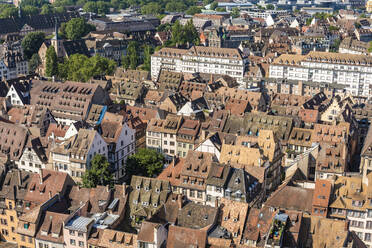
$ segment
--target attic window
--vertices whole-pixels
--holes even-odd
[[[24,224],[24,229],[29,229],[29,224],[27,223]]]

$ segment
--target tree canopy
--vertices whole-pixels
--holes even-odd
[[[58,69],[59,73],[58,75],[60,78],[75,81],[80,81],[85,82],[95,76],[104,75],[109,75],[113,73],[117,66],[115,61],[97,55],[89,58],[87,56],[80,54],[74,54],[67,59],[62,63],[59,64]]]
[[[112,174],[110,170],[110,165],[106,157],[100,154],[96,154],[90,162],[90,166],[89,167],[86,171],[82,178],[83,187],[89,188],[93,188],[99,185],[107,186],[108,185],[113,186],[113,179]]]
[[[93,25],[87,24],[83,18],[73,18],[65,24],[61,26],[60,31],[62,35],[71,40],[76,40],[81,38],[86,35],[91,31],[95,30],[95,28]]]
[[[51,46],[47,49],[46,54],[46,70],[45,72],[48,77],[56,76],[58,73],[58,61],[57,54],[56,54],[54,46]]]
[[[41,60],[38,54],[36,53],[32,55],[31,59],[30,59],[28,64],[29,66],[29,71],[31,72],[35,72],[37,68],[41,63]]]
[[[164,156],[160,153],[154,150],[150,149],[140,148],[138,152],[128,157],[127,161],[126,174],[130,179],[134,175],[138,175],[150,177],[157,175],[162,171],[164,163]]]
[[[188,45],[195,44],[193,45],[198,45],[200,41],[199,39],[199,35],[193,23],[192,19],[191,19],[183,26],[181,25],[179,21],[176,21],[174,25],[172,27],[172,32],[171,30],[172,36],[170,45],[173,46],[182,46],[188,44]]]
[[[45,39],[45,34],[42,32],[33,32],[28,34],[23,38],[23,39],[21,44],[23,49],[24,54],[27,60],[31,58],[33,54],[37,53],[39,49],[43,43]]]
[[[127,48],[127,52],[126,56],[123,56],[122,60],[122,64],[125,69],[129,69],[128,68],[132,69],[136,69],[140,62],[138,48],[138,43],[134,41],[130,41]]]
[[[0,18],[4,18],[17,17],[18,15],[18,8],[15,7],[15,6],[8,4],[0,4]]]

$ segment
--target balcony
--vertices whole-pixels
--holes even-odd
[[[268,237],[266,242],[266,246],[264,247],[282,247],[283,235],[285,230],[288,217],[289,216],[283,213],[278,213],[274,218],[274,220],[270,229]]]

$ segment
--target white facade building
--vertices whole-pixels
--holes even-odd
[[[242,55],[243,54],[237,49],[209,47],[195,46],[189,49],[164,48],[153,54],[151,58],[151,73],[152,79],[156,80],[157,79],[161,69],[167,69],[172,71],[194,73],[198,72],[201,73],[210,73],[215,74],[228,75],[238,80],[242,80],[248,65],[248,59]]]
[[[78,133],[78,134],[72,137],[60,145],[56,147],[51,150],[51,158],[54,170],[65,172],[67,173],[75,179],[79,181],[84,174],[87,169],[89,169],[90,162],[96,154],[100,154],[108,158],[108,153],[107,144],[98,132],[94,130],[90,130],[81,128]]]
[[[276,58],[270,66],[269,73],[269,78],[287,79],[292,80],[307,81],[332,84],[333,83],[345,85],[345,90],[355,96],[370,96],[370,86],[372,83],[372,57],[369,56],[322,52],[313,52],[313,51],[306,55],[290,55],[286,54]]]

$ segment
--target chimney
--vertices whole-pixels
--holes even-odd
[[[52,193],[53,192],[49,191],[49,199],[53,198],[52,197]]]
[[[126,191],[126,184],[124,181],[122,185],[123,193],[123,197],[125,197]]]
[[[345,231],[348,231],[349,227],[349,221],[347,221],[346,220],[345,225],[344,229],[345,227]]]
[[[39,169],[40,183],[41,184],[43,184],[43,176],[42,169]]]
[[[110,192],[110,189],[108,184],[106,187],[107,192]]]
[[[215,207],[219,207],[219,206],[218,203],[219,205],[218,201],[218,197],[216,197],[215,200]]]
[[[178,196],[177,194],[177,201],[178,209],[181,210],[183,205],[183,197],[180,193]]]
[[[22,174],[21,176],[21,171],[19,170],[17,170],[18,178],[18,185],[21,186],[22,184],[22,176],[21,178]]]

